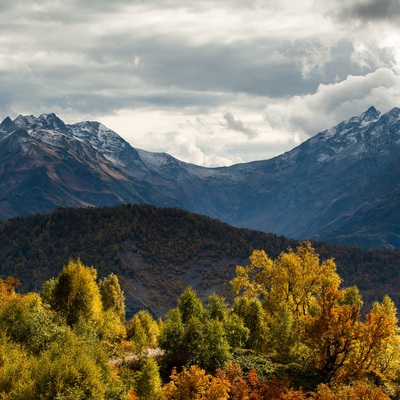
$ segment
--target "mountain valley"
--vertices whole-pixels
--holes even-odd
[[[309,239],[383,249],[400,248],[400,203],[400,160],[399,156],[400,136],[400,109],[396,108],[383,115],[372,106],[364,113],[317,134],[294,149],[273,159],[217,168],[206,168],[182,162],[165,153],[153,153],[134,148],[117,134],[98,122],[85,122],[67,125],[54,114],[44,114],[40,116],[19,116],[13,121],[7,117],[0,125],[0,219],[6,219],[18,216],[50,212],[59,207],[80,207],[146,203],[161,207],[174,207],[215,218],[234,226],[264,231],[303,240]]]

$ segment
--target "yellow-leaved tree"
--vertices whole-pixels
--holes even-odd
[[[286,252],[281,253],[277,259],[273,260],[262,250],[254,250],[250,257],[250,266],[236,266],[236,276],[231,282],[234,295],[253,301],[260,301],[264,311],[264,345],[257,343],[257,349],[268,348],[273,349],[278,353],[286,356],[299,344],[300,334],[300,329],[303,319],[313,311],[317,305],[318,299],[324,296],[328,288],[338,288],[341,280],[336,271],[336,266],[332,258],[321,262],[310,242],[304,242],[299,245],[295,251],[290,249]],[[238,297],[234,304],[239,304]]]
[[[257,298],[261,300],[264,307],[272,316],[276,316],[283,305],[288,306],[296,319],[308,314],[310,309],[315,304],[316,298],[323,296],[328,287],[339,287],[341,280],[336,271],[336,266],[332,258],[321,262],[319,256],[315,251],[310,242],[304,242],[297,247],[296,251],[290,249],[286,252],[281,253],[276,260],[271,260],[263,250],[256,250],[250,255],[250,266],[236,266],[236,277],[231,281],[234,295],[242,294],[244,297]]]
[[[175,368],[172,372],[171,377],[171,381],[164,386],[164,390],[165,400],[185,400],[189,399],[206,400],[229,400],[230,383],[226,377],[221,376],[215,377],[206,373],[206,371],[194,365],[189,368],[183,367],[182,372],[177,373]]]
[[[67,266],[64,267],[58,277],[50,280],[45,283],[42,292],[42,297],[51,307],[54,310],[64,317],[67,324],[72,327],[82,322],[97,323],[101,322],[103,314],[102,300],[99,288],[96,282],[97,272],[94,268],[83,265],[80,260],[74,261],[70,260]]]
[[[99,284],[101,296],[103,307],[105,311],[113,311],[123,322],[125,319],[125,297],[123,292],[120,286],[118,278],[115,274],[111,273],[109,276],[101,280]]]

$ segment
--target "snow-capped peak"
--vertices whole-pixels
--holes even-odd
[[[42,128],[44,129],[55,130],[64,131],[66,130],[66,126],[64,122],[53,113],[49,113],[51,114],[41,114],[37,119],[38,123],[41,124]]]
[[[391,125],[400,123],[400,109],[394,109],[382,115],[375,107],[370,107],[368,110],[359,115],[342,122],[328,130],[322,132],[310,139],[309,143],[305,143],[311,153],[315,153],[316,158],[321,162],[325,162],[334,158],[337,160],[344,160],[362,158],[364,154],[378,151],[388,140],[396,143],[400,140],[400,136],[397,130],[390,129]]]
[[[29,132],[40,129],[58,131],[62,132],[66,131],[66,126],[62,120],[57,117],[53,112],[49,114],[42,114],[37,118],[33,115],[26,116],[20,115],[16,118],[13,122],[16,126]]]
[[[22,116],[24,115],[19,115],[13,122],[17,127],[22,129],[29,130],[34,124],[36,120],[36,118],[34,115]]]
[[[74,137],[79,140],[88,143],[110,161],[120,166],[125,166],[127,162],[122,160],[121,155],[125,150],[131,147],[126,141],[115,132],[104,125],[96,121],[87,121],[66,126]]]
[[[78,123],[72,125],[68,125],[68,128],[75,138],[89,142],[96,150],[99,150],[111,152],[120,151],[128,145],[126,141],[119,136],[118,134],[97,121],[88,121],[84,122]]]
[[[14,123],[10,118],[11,117],[6,117],[2,122],[0,125],[0,132],[2,135],[11,133],[13,131],[16,129],[16,125]]]
[[[381,114],[381,112],[377,110],[374,106],[371,106],[369,109],[360,115],[359,120],[363,126],[364,125],[378,120]]]

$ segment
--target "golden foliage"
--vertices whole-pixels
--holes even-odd
[[[102,318],[103,307],[99,288],[96,282],[97,272],[93,267],[86,267],[79,259],[75,261],[70,260],[67,266],[65,266],[55,281],[50,285],[49,302],[51,307],[65,318],[68,325],[73,326],[79,323],[81,319],[93,322],[100,322]]]
[[[166,400],[185,400],[189,399],[194,400],[228,400],[229,398],[230,383],[224,376],[214,377],[193,364],[188,370],[185,366],[182,371],[178,374],[174,368],[170,377],[171,381],[164,386],[164,394]]]
[[[343,291],[330,287],[324,297],[320,299],[318,311],[315,316],[308,316],[305,326],[304,337],[313,353],[313,360],[315,367],[324,373],[332,380],[339,382],[345,381],[362,376],[368,373],[383,377],[387,369],[382,361],[382,355],[395,338],[397,324],[396,311],[393,303],[387,296],[382,303],[375,303],[372,309],[367,315],[364,322],[361,319],[361,306],[359,302],[349,304],[341,302]]]
[[[4,281],[1,277],[0,280],[0,301],[16,296],[15,289],[15,288],[21,284],[19,279],[18,279],[14,277],[10,276],[5,280]]]
[[[284,303],[290,307],[296,319],[308,314],[316,299],[322,296],[328,287],[339,287],[341,280],[336,271],[336,266],[332,258],[321,262],[310,242],[304,242],[297,247],[296,252],[291,249],[283,253],[275,260],[271,260],[263,250],[255,250],[250,257],[250,266],[236,266],[236,276],[231,282],[234,295],[241,293],[245,297],[258,298],[262,300],[267,311],[273,315],[280,309],[280,305]]]
[[[308,399],[313,400],[390,400],[390,397],[384,393],[383,389],[374,385],[367,381],[359,380],[350,385],[340,385],[332,387],[332,388],[325,384],[320,384],[317,389],[317,391]]]

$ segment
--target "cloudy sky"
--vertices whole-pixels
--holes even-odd
[[[94,120],[100,121],[121,135],[135,147],[153,151],[164,151],[184,161],[206,166],[217,166],[270,158],[291,149],[314,134],[363,111],[373,105],[383,113],[400,104],[400,0],[236,0],[31,0],[0,0],[0,118],[54,112],[67,123]]]

